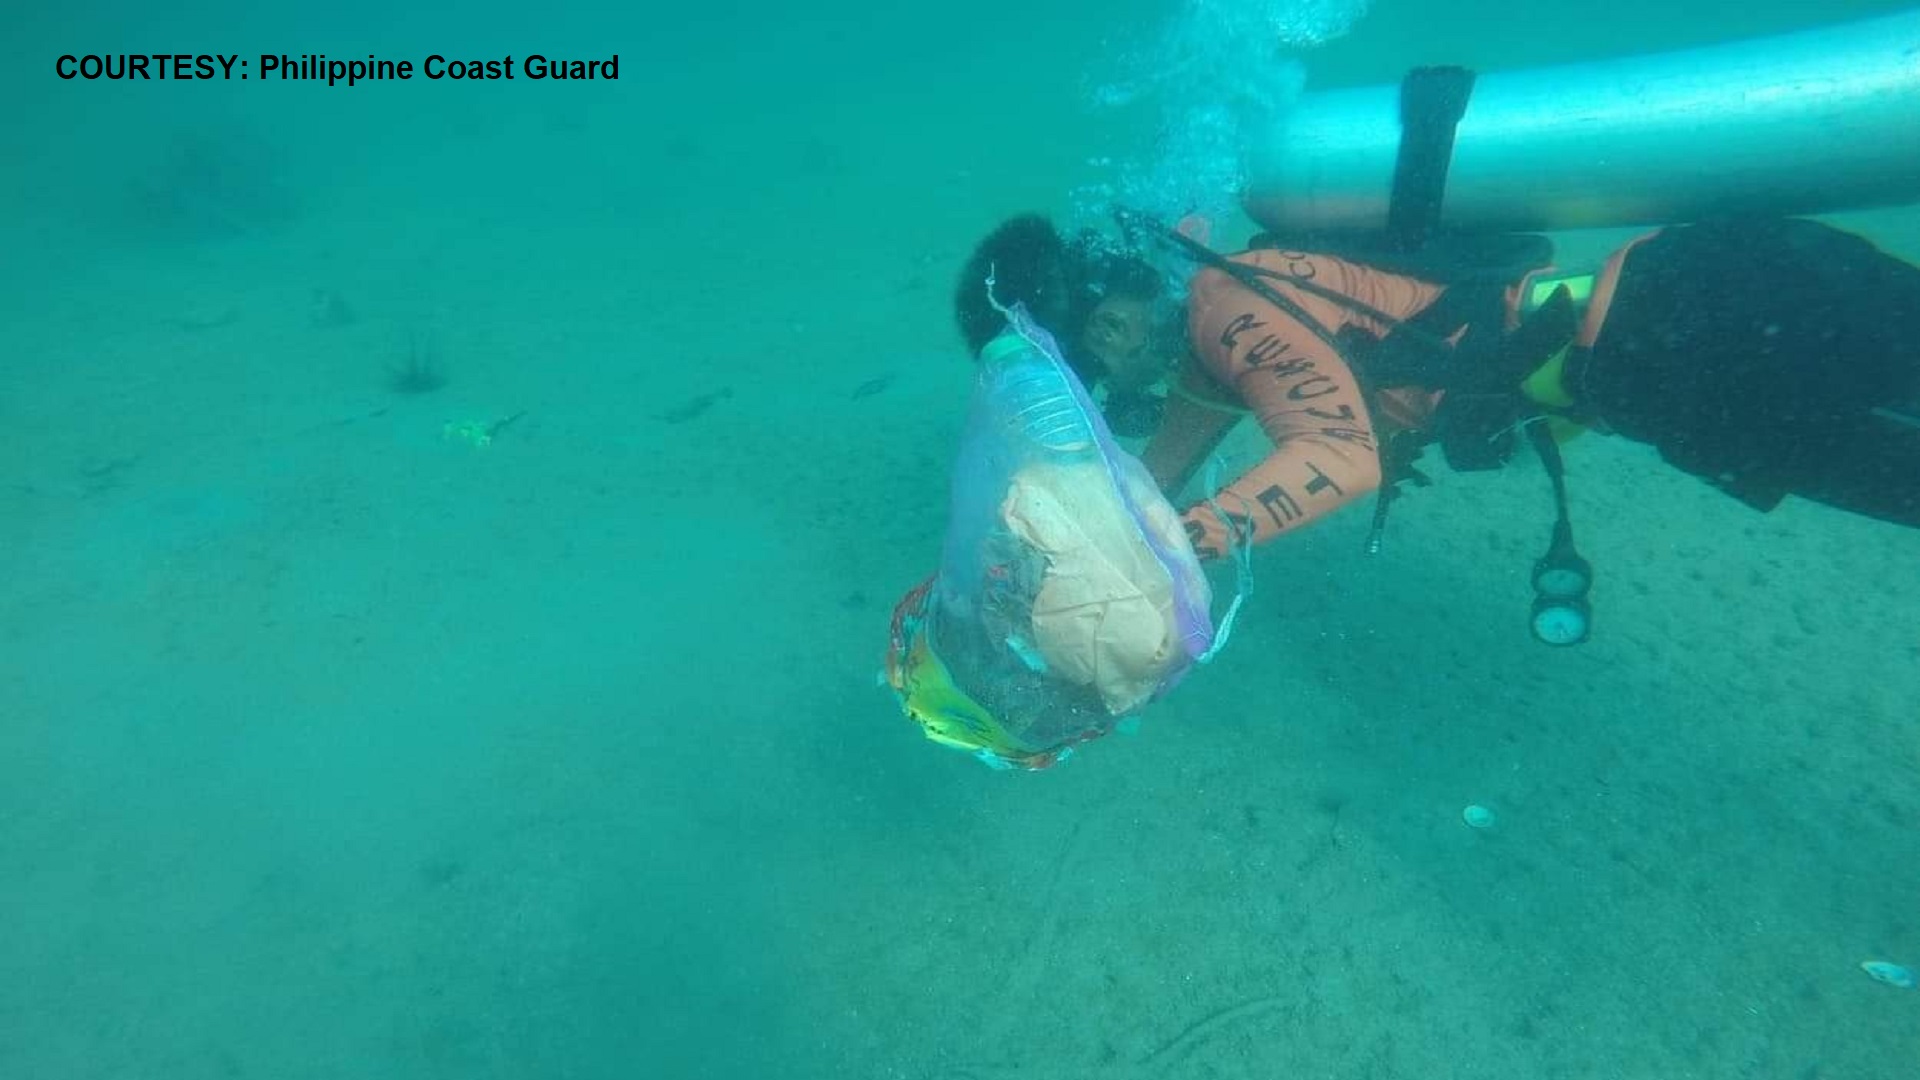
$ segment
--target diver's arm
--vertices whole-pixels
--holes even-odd
[[[1258,543],[1310,523],[1378,488],[1381,468],[1371,421],[1355,375],[1333,347],[1297,319],[1244,288],[1196,288],[1189,326],[1199,359],[1222,385],[1232,387],[1276,446],[1266,458],[1214,496],[1213,502]],[[1204,501],[1182,513],[1188,534],[1201,558],[1219,558],[1233,547],[1220,515]]]
[[[1140,459],[1157,485],[1169,497],[1176,497],[1246,411],[1236,403],[1219,400],[1226,395],[1197,359],[1189,357],[1182,365],[1167,400],[1162,421],[1142,451]]]

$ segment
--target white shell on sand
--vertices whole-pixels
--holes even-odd
[[[1462,813],[1462,819],[1470,826],[1477,829],[1486,829],[1492,827],[1497,819],[1493,811],[1483,806],[1475,804],[1467,806]]]
[[[1868,975],[1880,982],[1902,989],[1913,989],[1920,985],[1920,978],[1911,970],[1901,965],[1886,961],[1871,960],[1863,962],[1860,966]]]

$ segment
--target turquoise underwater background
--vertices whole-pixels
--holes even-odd
[[[1763,1078],[1892,1080],[1920,1059],[1920,995],[1868,979],[1863,960],[1920,965],[1920,536],[1798,503],[1758,516],[1627,444],[1593,437],[1569,448],[1575,514],[1598,577],[1594,641],[1555,652],[1526,638],[1527,574],[1551,519],[1538,467],[1453,476],[1400,502],[1384,552],[1363,558],[1364,512],[1342,515],[1255,558],[1255,590],[1229,648],[1126,734],[1041,775],[999,774],[924,740],[876,681],[894,600],[936,561],[970,374],[948,311],[954,275],[981,234],[1022,209],[1097,221],[1114,200],[1218,201],[1233,169],[1220,104],[1394,80],[1415,63],[1498,69],[1681,47],[1899,9],[1899,4],[1770,5],[1200,2],[752,5],[335,6],[15,4],[0,49],[6,139],[0,164],[0,1077],[22,1080],[565,1077]],[[56,78],[59,55],[169,52],[620,59],[613,82],[94,82]],[[1841,218],[1909,259],[1920,255],[1920,214],[1899,207]],[[1493,829],[1466,827],[1467,805],[1493,809]]]

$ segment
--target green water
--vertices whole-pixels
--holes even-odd
[[[1920,1050],[1919,996],[1868,979],[1861,961],[1920,963],[1918,536],[1796,502],[1759,516],[1630,445],[1594,437],[1568,450],[1582,545],[1598,574],[1596,639],[1577,650],[1546,651],[1526,638],[1527,575],[1551,520],[1538,469],[1456,478],[1402,500],[1382,555],[1363,558],[1364,511],[1262,551],[1234,643],[1142,724],[1039,776],[997,774],[922,739],[876,682],[894,599],[934,566],[969,375],[948,312],[954,276],[978,236],[1014,211],[1071,212],[1076,193],[1153,159],[1152,113],[1089,104],[1182,8],[995,0],[916,11],[841,0],[826,5],[448,8],[207,6],[189,17],[92,2],[18,11],[0,54],[10,117],[0,176],[0,823],[0,1077],[19,1080],[568,1077],[1862,1078],[1905,1076]],[[1805,25],[1806,8],[1380,3],[1339,40],[1292,53],[1311,89],[1389,81],[1419,62],[1506,67],[1676,47]],[[83,83],[52,74],[61,53],[162,52],[621,58],[615,83]],[[1901,209],[1853,218],[1892,249],[1920,253],[1920,218]],[[396,394],[391,375],[426,356],[445,384]],[[1823,20],[1902,7],[1842,4]]]

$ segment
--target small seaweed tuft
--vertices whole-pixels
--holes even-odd
[[[409,339],[406,356],[402,362],[389,365],[386,370],[386,385],[391,392],[404,395],[420,395],[437,391],[446,385],[446,377],[438,361],[438,355],[430,338],[415,336]]]

